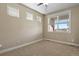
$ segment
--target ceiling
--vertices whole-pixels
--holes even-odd
[[[37,6],[38,3],[22,3],[26,6],[28,6],[28,7],[33,9],[43,14],[47,14],[53,12],[54,12],[68,8],[73,7],[79,5],[79,3],[48,3],[48,5],[47,10],[44,5]]]

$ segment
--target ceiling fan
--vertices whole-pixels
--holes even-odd
[[[48,3],[38,3],[37,6],[39,6],[43,5],[47,8],[48,7]]]
[[[43,5],[43,3],[38,3],[37,6]]]

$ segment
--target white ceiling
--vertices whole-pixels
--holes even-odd
[[[48,3],[48,5],[47,10],[44,5],[37,6],[38,3],[22,3],[26,6],[28,6],[28,7],[33,9],[43,14],[48,14],[49,13],[58,11],[64,9],[76,6],[77,5],[79,5],[79,3]]]

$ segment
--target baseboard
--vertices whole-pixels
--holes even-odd
[[[47,40],[59,43],[70,45],[74,46],[79,47],[79,44],[68,42],[61,41],[50,39],[45,39]]]
[[[22,47],[33,44],[42,40],[43,39],[38,39],[40,40],[37,40],[27,43],[17,46],[11,48],[5,49],[0,51],[0,54],[11,51]]]

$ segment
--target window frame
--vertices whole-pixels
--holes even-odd
[[[36,21],[40,22],[41,24],[42,20],[41,16],[36,15],[38,16],[36,16]]]
[[[66,10],[68,11],[65,11],[53,14],[49,15],[47,15],[47,20],[48,24],[47,25],[47,30],[48,28],[47,32],[60,32],[71,33],[71,10]],[[49,23],[49,19],[53,17],[59,16],[60,15],[64,13],[68,13],[69,15],[69,27],[68,31],[62,31],[64,30],[58,31],[54,31],[56,30],[50,31],[49,31],[48,27]]]
[[[64,29],[64,30],[68,30],[66,27],[62,28],[64,27],[60,28],[60,24],[61,26],[62,24],[67,26],[67,24],[69,29],[69,18],[66,20],[67,19],[63,19],[63,23],[61,19],[60,21],[59,19],[54,21],[54,29],[54,30],[58,31],[56,30],[60,30],[60,31]],[[57,28],[55,28],[56,24],[57,26]]]
[[[7,15],[10,15],[8,16],[19,18],[20,16],[19,7],[17,6],[11,6],[7,5]],[[14,11],[13,12],[13,10],[14,10]],[[14,13],[14,14],[13,15],[13,13]]]
[[[33,18],[33,13],[29,12],[26,12],[26,20],[31,21],[35,20],[33,19],[34,17]],[[30,15],[30,16],[29,17],[29,15]]]

